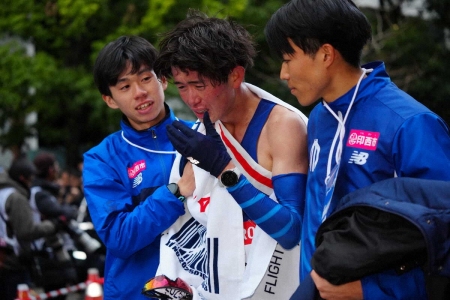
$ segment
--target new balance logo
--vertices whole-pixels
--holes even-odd
[[[133,188],[137,187],[143,180],[143,176],[142,173],[140,173],[134,178],[133,183]]]
[[[369,154],[365,152],[363,152],[353,151],[353,152],[348,162],[350,164],[354,163],[359,165],[363,165],[366,163],[369,156]]]

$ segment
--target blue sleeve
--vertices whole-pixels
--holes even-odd
[[[450,180],[450,137],[448,128],[444,121],[436,115],[432,113],[423,113],[415,116],[405,121],[398,131],[393,142],[392,150],[396,172],[399,177],[407,177],[442,180]],[[361,280],[363,288],[364,299],[427,299],[425,285],[424,273],[419,267],[409,272],[398,276],[393,270],[391,270],[365,277]]]
[[[257,189],[242,175],[237,185],[227,189],[244,211],[256,224],[279,243],[283,248],[288,249],[295,247],[299,242],[300,236],[305,194],[306,180],[307,175],[298,173],[276,175],[272,179],[274,190],[278,203],[273,200],[268,196]]]
[[[436,115],[432,113],[425,113],[414,116],[405,121],[398,131],[393,142],[392,150],[396,172],[399,177],[407,177],[442,180],[450,180],[450,172],[448,171],[450,166],[450,136],[448,128],[444,121]]]
[[[114,256],[125,259],[132,255],[136,252],[154,242],[157,237],[174,222],[180,215],[184,214],[184,204],[177,199],[164,185],[159,187],[149,196],[138,204],[134,206],[130,194],[112,168],[106,162],[101,162],[93,157],[85,154],[83,175],[84,191],[92,221],[99,236],[107,248]]]
[[[361,280],[363,291],[363,298],[366,300],[377,300],[381,299],[388,300],[392,299],[393,300],[403,299],[408,300],[422,300],[427,299],[424,274],[421,268],[417,267],[410,271],[399,276],[394,270],[390,270],[364,277]]]

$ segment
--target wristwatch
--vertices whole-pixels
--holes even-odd
[[[176,197],[182,202],[184,202],[186,198],[185,196],[181,195],[178,184],[176,183],[171,183],[167,185],[167,187],[172,194]]]
[[[222,187],[231,187],[237,184],[240,176],[241,174],[240,170],[236,167],[234,169],[230,169],[223,172],[219,178],[219,185]]]

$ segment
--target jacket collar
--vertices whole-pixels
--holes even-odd
[[[124,118],[121,120],[122,136],[126,142],[133,146],[140,148],[147,148],[151,150],[162,151],[175,151],[170,141],[167,136],[166,130],[166,126],[170,124],[177,119],[172,111],[167,104],[165,104],[166,116],[157,124],[147,129],[143,130],[136,130],[130,126],[129,122]]]
[[[366,69],[373,69],[373,71],[367,74],[367,77],[363,80],[361,82],[357,95],[355,99],[355,104],[362,100],[372,96],[384,86],[390,83],[391,81],[385,69],[385,64],[381,61],[375,61],[361,66]],[[355,86],[342,96],[334,101],[328,104],[333,111],[344,110],[347,108],[351,101],[356,86]]]

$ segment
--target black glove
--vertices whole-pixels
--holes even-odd
[[[168,136],[173,145],[178,152],[199,167],[209,172],[215,177],[219,176],[231,159],[221,139],[210,120],[208,112],[205,112],[203,122],[206,129],[206,136],[190,128],[178,121],[174,121],[172,124],[167,126],[167,130]]]

